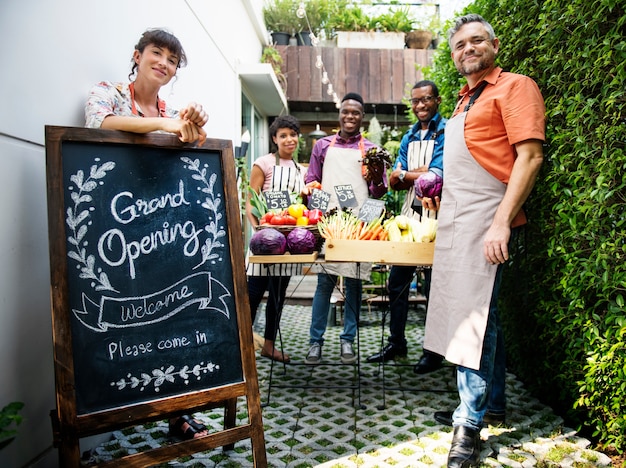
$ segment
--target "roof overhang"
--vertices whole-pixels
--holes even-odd
[[[256,107],[264,114],[268,116],[276,116],[288,112],[288,108],[287,99],[281,86],[271,65],[267,63],[255,63],[253,64],[241,64],[239,71],[239,76],[242,83]]]

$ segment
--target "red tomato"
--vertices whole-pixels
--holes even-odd
[[[296,225],[297,219],[293,216],[289,215],[285,215],[284,218],[284,224],[287,225]]]
[[[259,221],[260,224],[271,224],[271,220],[274,216],[274,213],[270,212],[268,212],[264,214]]]
[[[270,221],[270,224],[275,225],[284,225],[285,223],[285,217],[281,214],[277,214],[273,216]]]

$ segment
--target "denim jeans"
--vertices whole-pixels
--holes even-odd
[[[505,391],[506,358],[503,333],[497,308],[497,301],[502,275],[502,265],[499,265],[497,271],[492,294],[488,318],[483,345],[480,369],[476,370],[461,366],[457,367],[457,386],[461,402],[454,412],[453,417],[453,426],[461,425],[478,430],[482,428],[483,417],[486,411],[495,414],[504,415],[506,406]]]
[[[266,320],[264,338],[270,341],[275,341],[279,324],[279,316],[282,312],[290,277],[286,276],[248,276],[247,280],[248,290],[251,312],[252,324],[255,321],[257,310],[267,289],[269,291],[265,311]]]
[[[389,326],[390,330],[389,343],[400,348],[407,348],[407,343],[405,336],[405,331],[408,315],[409,303],[410,285],[416,272],[416,267],[412,266],[401,266],[395,265],[391,267],[388,283],[388,290],[390,305],[390,319]],[[423,291],[424,295],[428,297],[430,287],[431,269],[425,269]]]
[[[338,279],[337,275],[332,275],[325,273],[319,273],[316,289],[312,304],[312,316],[310,330],[310,344],[316,343],[323,344],[324,340],[323,336],[326,329],[330,304],[330,299]],[[344,322],[344,329],[339,339],[353,342],[356,336],[358,322],[362,295],[362,284],[361,280],[352,278],[344,277],[345,291]]]

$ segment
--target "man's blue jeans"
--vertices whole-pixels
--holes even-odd
[[[338,279],[337,275],[332,275],[325,273],[319,273],[317,285],[312,304],[312,316],[310,330],[310,344],[316,343],[323,344],[324,340],[323,336],[326,329],[331,296]],[[344,320],[344,329],[339,339],[353,342],[356,335],[362,295],[362,282],[358,279],[344,277],[345,293]]]
[[[502,275],[502,265],[499,265],[496,274],[483,346],[480,369],[476,370],[461,366],[457,367],[457,386],[461,402],[454,412],[453,417],[453,426],[461,425],[478,430],[482,428],[483,417],[487,409],[490,413],[504,416],[506,404],[505,393],[506,361],[504,339],[497,307],[497,301]]]

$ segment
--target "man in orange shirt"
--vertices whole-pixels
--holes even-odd
[[[444,177],[426,323],[425,348],[442,355],[457,366],[457,381],[460,403],[454,412],[437,412],[434,417],[440,422],[454,425],[454,433],[447,466],[451,468],[477,466],[480,452],[480,431],[484,423],[503,422],[505,413],[505,360],[504,343],[497,308],[497,300],[502,266],[509,258],[508,246],[515,228],[526,222],[522,206],[531,191],[543,160],[542,144],[545,139],[545,108],[543,99],[535,82],[526,76],[505,72],[494,64],[500,44],[491,25],[479,15],[471,14],[458,19],[448,34],[452,58],[458,71],[467,79],[452,117],[447,123],[444,150]],[[423,205],[430,209],[431,202],[424,198]]]

